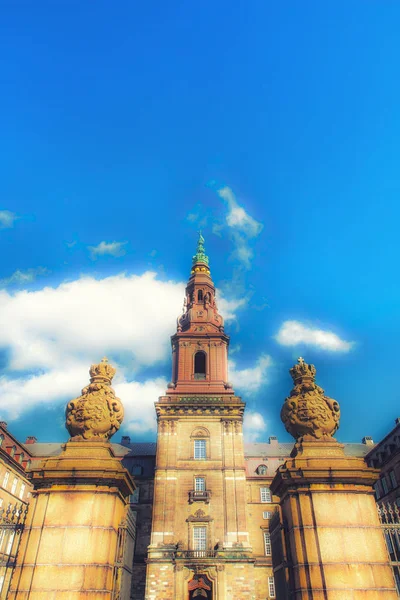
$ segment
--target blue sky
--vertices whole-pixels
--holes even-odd
[[[382,438],[398,415],[399,264],[400,112],[398,2],[269,3],[264,1],[183,3],[172,0],[166,3],[3,2],[0,24],[1,95],[0,264],[0,378],[1,416],[17,436],[36,435],[42,442],[67,439],[63,423],[64,406],[88,381],[88,366],[106,353],[119,370],[114,383],[128,414],[120,432],[138,440],[154,439],[153,403],[170,378],[169,338],[180,310],[198,230],[201,226],[231,338],[232,380],[248,406],[247,437],[261,441],[271,435],[290,441],[279,417],[281,405],[293,386],[288,371],[299,355],[317,366],[317,381],[341,406],[340,441],[358,441],[365,435]]]

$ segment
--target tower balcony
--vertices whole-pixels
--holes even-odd
[[[204,502],[208,504],[210,501],[211,495],[211,491],[207,490],[198,491],[192,490],[190,491],[189,492],[189,503],[191,504],[194,502]]]

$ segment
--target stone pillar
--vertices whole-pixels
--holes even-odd
[[[394,600],[398,598],[385,544],[377,513],[372,485],[379,476],[379,471],[366,466],[364,459],[344,455],[343,445],[334,442],[304,442],[295,446],[292,458],[279,468],[271,486],[272,493],[280,497],[286,549],[287,566],[274,564],[275,569],[288,568],[289,597],[294,600],[376,600]],[[277,593],[281,592],[277,584]]]
[[[343,446],[332,437],[339,425],[340,410],[338,403],[325,395],[323,390],[314,381],[316,369],[301,358],[290,371],[295,384],[282,409],[281,416],[286,428],[297,440],[289,459],[278,469],[271,486],[272,493],[280,497],[284,551],[279,530],[275,525],[272,530],[273,563],[277,588],[277,597],[282,600],[394,600],[398,597],[386,547],[377,512],[372,486],[379,475],[379,471],[368,467],[362,457],[346,456]],[[286,577],[281,577],[282,570],[286,570]]]
[[[47,458],[31,469],[31,476],[34,489],[7,600],[115,600],[129,600],[130,594],[135,532],[135,513],[130,512],[129,499],[135,488],[133,480],[114,453],[109,438],[122,420],[123,410],[110,385],[114,369],[104,361],[91,367],[91,384],[84,389],[80,398],[69,403],[67,409],[67,426],[73,438],[62,447],[61,455]]]

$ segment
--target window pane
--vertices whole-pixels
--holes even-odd
[[[264,532],[264,537],[265,555],[267,556],[271,556],[271,546],[270,533],[268,532]]]
[[[269,511],[263,511],[263,519],[270,519],[271,517],[271,512]]]
[[[268,502],[268,503],[272,502],[271,493],[269,488],[267,487],[264,487],[260,488],[260,496],[261,502]]]
[[[206,457],[206,441],[204,440],[195,440],[194,443],[194,458],[197,459],[205,459]]]
[[[7,470],[4,476],[3,483],[3,487],[6,487],[7,486],[10,473]]]
[[[11,489],[11,493],[13,494],[15,493],[18,481],[18,479],[16,478],[14,478]]]
[[[21,487],[19,493],[19,498],[22,499],[25,491],[25,484],[21,484]]]
[[[274,578],[272,577],[268,577],[269,595],[270,598],[275,598],[275,589]]]
[[[390,477],[393,489],[397,487],[397,481],[396,476],[394,471],[391,471],[390,473]]]
[[[194,550],[205,550],[206,548],[206,527],[194,527],[193,530],[193,542]]]
[[[382,485],[384,492],[384,494],[387,494],[388,492],[388,487],[387,483],[386,478],[384,475],[381,480]]]
[[[205,491],[206,487],[205,486],[205,478],[199,477],[197,478],[195,478],[195,491]]]

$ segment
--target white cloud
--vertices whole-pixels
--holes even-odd
[[[270,356],[262,354],[258,359],[254,367],[246,368],[247,369],[237,370],[235,361],[229,360],[229,378],[235,389],[242,390],[249,394],[255,393],[264,385],[268,382],[268,370],[273,364]]]
[[[0,210],[0,229],[11,228],[13,227],[14,223],[19,217],[14,213],[10,211],[6,210],[2,210],[1,212]]]
[[[91,253],[91,258],[95,259],[100,256],[108,255],[112,256],[117,257],[123,256],[126,252],[124,247],[128,242],[112,242],[108,243],[103,241],[96,246],[90,246],[88,247]]]
[[[293,346],[303,344],[314,346],[325,350],[337,352],[348,352],[354,346],[354,342],[342,340],[339,336],[331,331],[315,328],[304,324],[298,321],[285,321],[278,332],[274,337],[279,344],[287,346]]]
[[[38,275],[44,275],[49,273],[48,269],[41,267],[33,268],[24,271],[16,270],[10,277],[6,278],[0,279],[0,286],[6,286],[12,284],[18,284],[23,285],[34,281]]]
[[[247,303],[247,298],[233,299],[229,300],[225,298],[219,289],[217,292],[217,299],[218,309],[224,318],[225,322],[232,321],[236,319],[236,311],[239,309],[244,307]]]
[[[135,433],[140,433],[143,431],[156,431],[156,416],[154,404],[160,395],[165,394],[168,381],[162,378],[157,378],[143,382],[131,381],[132,382],[124,381],[115,385],[116,395],[123,401],[125,412],[123,426],[125,430]]]
[[[114,384],[116,390],[124,405],[127,416],[124,425],[132,431],[154,430],[154,403],[160,394],[165,392],[167,381],[157,376],[150,380],[141,381],[140,370],[160,365],[170,358],[170,336],[176,329],[176,320],[184,295],[184,282],[159,281],[155,272],[147,272],[139,276],[122,274],[101,279],[86,277],[54,287],[46,287],[40,290],[11,292],[0,290],[0,349],[6,349],[9,360],[5,373],[0,379],[0,418],[15,418],[25,410],[43,404],[60,404],[78,396],[81,389],[89,382],[88,369],[92,363],[100,360],[105,353],[118,369]],[[242,305],[242,301],[221,300],[221,310],[227,320],[235,318],[235,311]]]
[[[243,429],[244,433],[245,441],[249,442],[253,442],[257,440],[261,434],[266,431],[266,424],[263,417],[259,412],[251,411],[246,411],[244,415]]]
[[[239,205],[231,188],[225,186],[217,191],[218,195],[225,200],[228,206],[228,212],[226,216],[226,224],[232,231],[233,238],[235,245],[235,250],[234,255],[244,267],[249,268],[253,257],[253,252],[250,246],[250,240],[258,236],[261,232],[263,228],[263,224],[255,220],[252,216],[247,213],[243,207]],[[212,231],[216,232],[215,226]]]

